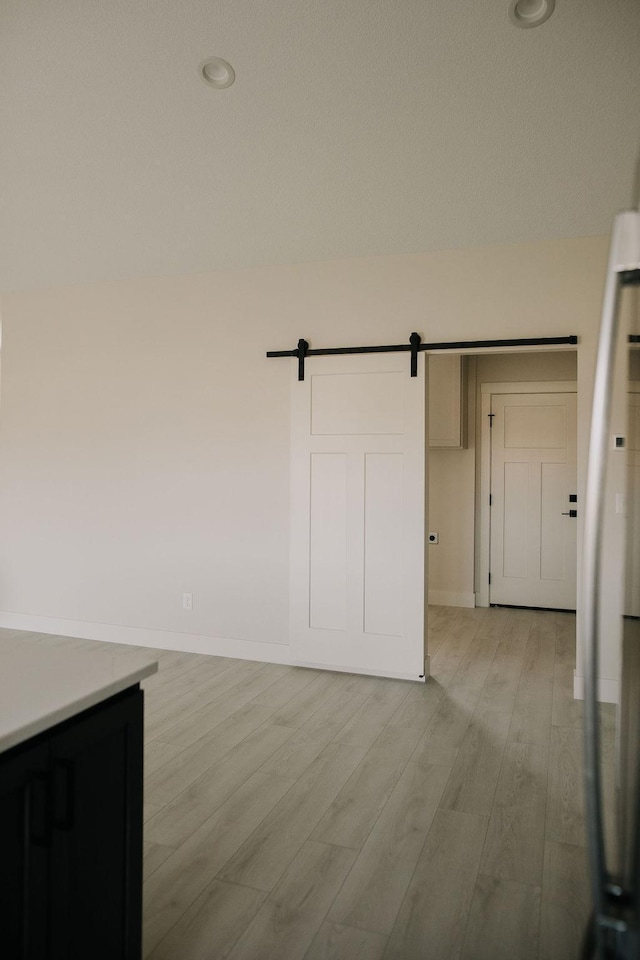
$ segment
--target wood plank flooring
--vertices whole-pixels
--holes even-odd
[[[144,952],[148,960],[481,960],[568,960],[577,955],[588,902],[582,783],[582,709],[572,698],[576,619],[570,614],[537,611],[433,607],[430,618],[431,677],[425,685],[157,650],[160,672],[146,681],[145,882]],[[32,635],[31,642],[58,643],[113,654],[114,645]],[[605,750],[611,751],[613,708],[604,706]],[[123,656],[140,650],[120,646]]]

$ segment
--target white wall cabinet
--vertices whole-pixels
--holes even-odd
[[[463,359],[459,354],[429,355],[429,386],[428,393],[429,447],[463,448],[466,444],[463,417],[464,368]]]

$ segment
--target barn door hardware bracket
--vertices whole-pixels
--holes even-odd
[[[305,357],[307,356],[309,345],[306,340],[301,338],[298,342],[297,352],[298,364],[298,381],[304,381],[305,363]]]
[[[412,332],[410,338],[411,359],[410,368],[410,376],[413,378],[417,377],[418,361],[418,354],[421,342],[421,338],[419,334],[415,332]]]

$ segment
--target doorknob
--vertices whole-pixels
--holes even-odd
[[[577,517],[577,510],[570,510],[567,512],[562,512],[562,515],[567,516],[569,516],[573,518]]]

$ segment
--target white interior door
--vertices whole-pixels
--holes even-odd
[[[418,377],[411,378],[407,353],[307,358],[303,383],[292,370],[291,401],[291,472],[290,639],[293,662],[359,673],[417,679],[425,676],[425,354],[419,354]]]
[[[576,494],[576,393],[551,393],[547,394],[505,394],[492,396],[491,411],[493,418],[491,434],[491,519],[490,602],[517,605],[563,609],[576,609],[576,518],[568,515],[570,510],[577,511],[578,504],[569,500],[570,494]]]

